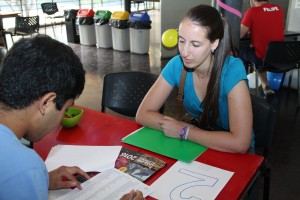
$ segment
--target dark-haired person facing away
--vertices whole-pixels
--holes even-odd
[[[0,167],[1,174],[0,179],[0,199],[34,199],[48,200],[48,189],[55,189],[76,187],[81,189],[80,183],[76,181],[73,175],[78,173],[88,179],[90,178],[87,173],[77,167],[69,167],[63,166],[48,173],[43,160],[38,156],[34,150],[27,147],[21,143],[20,139],[24,138],[30,141],[35,142],[40,140],[48,133],[59,124],[66,110],[74,104],[74,100],[79,97],[84,88],[85,80],[85,72],[81,62],[70,47],[47,36],[41,35],[28,39],[22,39],[14,44],[7,53],[0,67]],[[130,196],[136,196],[135,200],[143,199],[142,193],[138,191],[133,191],[125,195],[121,199],[129,199]],[[68,180],[62,180],[63,177]]]
[[[207,5],[199,5],[192,8],[188,11],[180,22],[178,31],[179,39],[178,47],[180,55],[176,56],[169,61],[162,71],[159,77],[143,100],[138,110],[136,117],[136,121],[144,126],[149,127],[163,131],[166,136],[185,140],[189,140],[203,145],[209,148],[225,152],[240,153],[245,153],[249,151],[250,147],[254,147],[254,141],[252,135],[252,114],[251,101],[247,83],[247,78],[245,68],[241,60],[230,55],[232,50],[229,26],[216,9]],[[180,84],[181,75],[186,69],[186,78],[184,86],[183,99],[183,104],[187,111],[187,113],[200,122],[195,126],[177,119],[162,114],[158,111],[163,105],[174,88],[178,88]]]
[[[242,20],[240,30],[240,37],[242,38],[248,34],[246,33],[250,33],[251,41],[251,46],[240,50],[240,56],[245,64],[250,63],[254,64],[262,84],[262,87],[265,95],[270,95],[274,94],[274,90],[271,89],[267,78],[267,72],[262,69],[263,62],[269,42],[274,41],[284,41],[284,12],[280,5],[268,3],[268,0],[249,0],[250,8],[246,12]]]

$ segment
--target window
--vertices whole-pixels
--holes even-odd
[[[124,10],[123,5],[124,0],[0,0],[0,10],[3,12],[17,12],[24,16],[40,15],[40,24],[42,27],[45,23],[45,18],[41,8],[41,3],[50,2],[56,2],[58,6],[59,12],[63,16],[64,10],[71,9],[78,9],[82,8],[93,9],[94,11],[101,10],[109,10],[112,12],[116,10]],[[3,27],[6,28],[13,26],[14,22],[14,18],[4,18],[3,21]]]

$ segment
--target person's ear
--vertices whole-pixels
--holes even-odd
[[[212,44],[211,48],[211,52],[214,53],[214,52],[218,46],[219,44],[219,39],[216,39]]]
[[[41,99],[39,102],[39,110],[42,115],[45,115],[46,111],[46,110],[48,107],[50,102],[55,102],[56,97],[56,93],[52,92],[48,92],[50,93],[45,94]]]

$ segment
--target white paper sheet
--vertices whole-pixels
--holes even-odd
[[[94,200],[118,200],[125,194],[129,192],[134,189],[135,190],[139,190],[143,193],[144,197],[145,197],[152,193],[151,187],[139,181],[133,177],[117,169],[113,168],[114,169],[107,170],[103,172],[98,174],[89,180],[81,184],[82,190],[76,188],[64,195],[57,199],[60,200],[87,200],[85,199]]]
[[[87,172],[95,171],[97,172],[101,172],[108,169],[114,168],[115,162],[117,158],[122,147],[120,146],[91,146],[69,145],[58,145],[53,147],[50,152],[45,162],[48,171],[51,171],[61,166],[78,166],[83,170]]]
[[[60,197],[66,194],[71,191],[73,190],[71,189],[60,189],[58,190],[48,190],[48,200],[55,200]]]
[[[234,173],[198,162],[186,163],[177,161],[172,167],[151,185],[151,186],[154,191],[151,196],[157,199],[172,199],[176,200],[181,199],[197,199],[206,200],[215,199]]]

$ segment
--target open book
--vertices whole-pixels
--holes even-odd
[[[166,165],[166,162],[163,161],[155,157],[139,152],[131,150],[126,148],[122,148],[118,157],[115,163],[115,168],[116,168],[130,175],[143,182],[153,174],[160,169]]]

